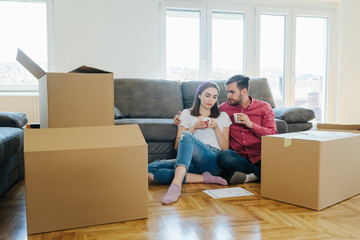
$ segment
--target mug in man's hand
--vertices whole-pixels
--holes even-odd
[[[241,123],[242,121],[240,118],[240,113],[234,113],[234,121],[237,123]]]

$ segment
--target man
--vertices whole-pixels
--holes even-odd
[[[268,135],[277,134],[274,112],[269,103],[254,99],[248,94],[249,78],[242,75],[236,75],[227,80],[225,84],[227,93],[228,101],[219,106],[220,110],[226,112],[232,121],[230,128],[230,138],[229,140],[230,150],[223,151],[218,158],[218,164],[224,171],[221,176],[227,179],[229,184],[238,184],[246,182],[260,181],[261,175],[261,136]],[[180,121],[177,114],[174,119],[176,126]],[[233,114],[237,116],[236,122]]]
[[[261,175],[261,136],[268,135],[277,134],[274,112],[269,103],[254,99],[248,94],[249,78],[242,75],[235,75],[228,80],[225,84],[227,93],[228,101],[219,106],[220,110],[227,112],[233,123],[230,127],[230,137],[229,142],[231,150],[222,151],[218,159],[219,166],[225,171],[229,184],[236,184],[255,181],[260,181]],[[233,114],[237,116],[236,122]]]

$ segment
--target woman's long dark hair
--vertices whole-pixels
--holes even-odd
[[[208,81],[201,83],[197,89],[197,91],[194,98],[194,102],[192,108],[190,109],[191,113],[191,115],[196,116],[200,116],[200,98],[198,97],[199,93],[201,95],[204,90],[210,87],[217,89],[218,93],[219,94],[220,94],[220,90],[218,86],[215,82],[211,82]],[[219,107],[218,109],[218,104],[217,101],[211,109],[210,108],[211,112],[209,117],[213,118],[217,118],[220,114]]]

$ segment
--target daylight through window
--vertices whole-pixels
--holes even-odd
[[[45,70],[47,70],[47,35],[46,12],[46,6],[45,2],[34,2],[4,1],[0,1],[0,29],[1,33],[0,42],[0,84],[1,90],[6,90],[15,85],[19,86],[32,85],[37,85],[37,80],[20,64],[16,60],[16,54],[18,48],[22,50],[41,66]]]

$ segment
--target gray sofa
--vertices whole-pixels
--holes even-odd
[[[193,81],[185,82],[155,79],[139,79],[117,78],[114,82],[115,124],[138,124],[148,145],[148,157],[149,163],[155,160],[162,159],[171,159],[176,157],[176,153],[174,149],[174,144],[177,132],[177,128],[173,123],[173,118],[178,112],[191,107],[196,90],[201,81]],[[254,98],[268,102],[273,108],[275,114],[278,133],[284,133],[291,132],[310,130],[313,124],[309,121],[315,117],[313,110],[302,108],[276,108],[270,88],[266,78],[259,78],[250,80],[249,93]],[[220,88],[219,103],[227,101],[227,96],[224,84],[225,80],[220,81],[216,81]]]
[[[22,113],[4,112],[0,112],[0,197],[17,181],[24,176],[24,156],[23,152],[24,132],[22,127],[28,122],[26,115]]]

